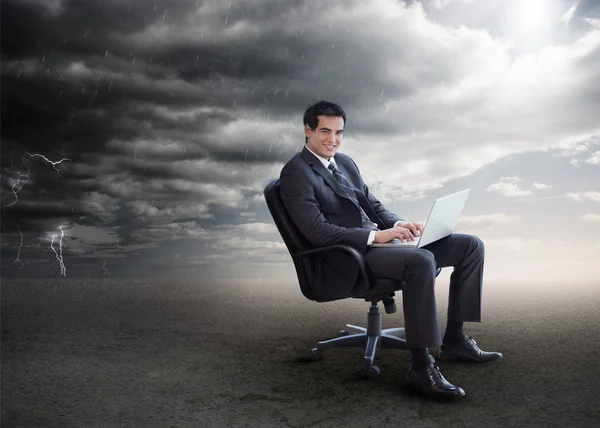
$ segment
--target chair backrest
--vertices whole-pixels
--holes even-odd
[[[268,183],[264,190],[264,194],[266,202],[275,223],[287,247],[291,254],[300,251],[312,249],[310,244],[299,231],[289,216],[286,210],[280,195],[280,179],[274,179]]]
[[[274,179],[267,184],[264,190],[265,201],[277,228],[291,256],[292,254],[302,251],[313,249],[313,247],[300,232],[292,221],[283,204],[280,194],[280,184],[279,179]],[[315,257],[304,257],[300,259],[292,256],[298,278],[301,291],[308,299],[321,302],[336,300],[340,297],[334,298],[317,293],[312,286],[310,281],[313,277]],[[377,282],[382,283],[386,283],[385,286],[395,287],[397,281],[386,278],[371,279],[371,284]],[[394,293],[386,292],[377,297],[380,300],[385,298],[389,299]],[[373,301],[375,295],[364,297],[368,301]],[[436,272],[436,276],[440,273],[441,269],[439,267]]]
[[[267,184],[264,190],[265,201],[277,228],[291,256],[300,251],[308,250],[313,248],[310,244],[293,223],[283,204],[280,194],[280,179],[274,179]],[[320,296],[316,295],[314,290],[310,283],[312,276],[314,259],[311,257],[304,257],[300,260],[292,256],[302,293],[309,299],[314,300],[321,300]]]

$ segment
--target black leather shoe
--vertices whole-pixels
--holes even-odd
[[[498,352],[487,352],[480,349],[473,338],[465,335],[461,343],[451,346],[446,346],[442,345],[440,348],[439,357],[440,360],[467,360],[477,362],[485,362],[495,360],[501,358],[502,354]]]
[[[410,387],[423,393],[429,396],[441,398],[455,398],[464,396],[466,392],[461,388],[453,385],[448,382],[441,373],[433,357],[430,357],[431,363],[427,365],[424,371],[420,372],[415,371],[410,366],[407,376],[407,382]]]

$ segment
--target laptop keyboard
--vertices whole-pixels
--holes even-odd
[[[417,236],[413,241],[406,240],[402,241],[401,240],[396,238],[389,242],[397,245],[413,245],[419,242],[421,236]]]

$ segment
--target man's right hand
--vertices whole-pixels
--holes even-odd
[[[374,243],[384,243],[392,241],[394,239],[398,239],[402,241],[414,241],[414,237],[412,233],[409,229],[402,227],[396,227],[380,231],[375,232]]]

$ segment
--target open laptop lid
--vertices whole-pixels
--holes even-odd
[[[420,248],[445,237],[453,233],[458,220],[471,189],[467,189],[436,199],[431,209],[425,224],[423,233],[416,247]]]

